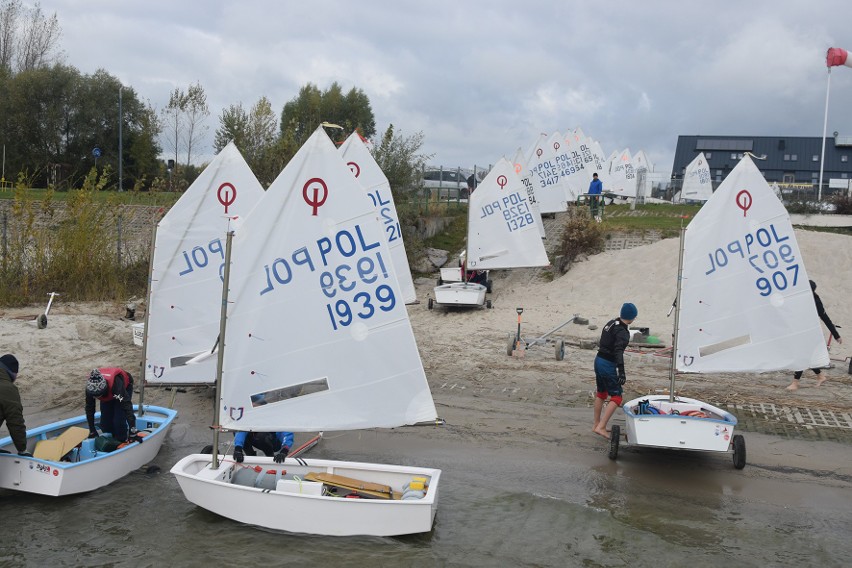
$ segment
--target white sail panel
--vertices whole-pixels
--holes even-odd
[[[264,195],[264,191],[235,145],[230,142],[212,161],[169,210],[158,225],[153,256],[149,313],[147,319],[147,356],[145,366],[146,380],[151,383],[180,384],[209,384],[216,380],[216,356],[204,358],[204,354],[212,354],[219,331],[219,311],[222,283],[221,277],[225,248],[225,234],[234,218],[245,217]]]
[[[549,263],[539,230],[540,216],[537,220],[527,195],[527,190],[515,171],[514,165],[502,157],[471,195],[469,205],[469,219],[466,263],[469,270],[545,266]]]
[[[696,372],[799,370],[824,366],[829,362],[825,341],[814,303],[806,270],[788,214],[750,158],[746,156],[738,164],[687,227],[684,248],[683,278],[680,302],[677,365],[679,371]]]
[[[567,203],[573,203],[579,193],[583,193],[585,189],[585,178],[583,174],[583,163],[578,154],[573,153],[570,144],[570,136],[564,137],[558,131],[548,139],[548,144],[552,150],[554,162],[557,172],[557,183],[562,189]]]
[[[577,183],[583,186],[581,193],[586,193],[588,190],[588,184],[592,178],[592,174],[598,171],[598,167],[596,163],[590,139],[585,136],[581,128],[577,127],[567,136],[571,138],[571,145],[578,154],[583,164],[583,180]],[[604,167],[601,162],[600,168]]]
[[[702,151],[686,168],[683,180],[683,186],[681,190],[681,200],[707,201],[713,195],[710,168]]]
[[[590,138],[589,140],[593,158],[593,166],[590,172],[590,181],[591,179],[591,174],[596,172],[604,187],[607,187],[607,183],[606,179],[609,174],[609,165],[599,142]]]
[[[635,170],[638,172],[638,170],[644,169],[647,171],[653,171],[653,165],[649,161],[644,151],[640,149],[637,153],[632,156],[632,162]]]
[[[560,171],[555,159],[552,146],[545,135],[541,135],[532,152],[532,156],[527,165],[535,185],[536,197],[539,203],[541,213],[547,213],[562,212],[567,210],[566,194],[559,183]]]
[[[407,304],[416,301],[415,289],[403,240],[402,232],[389,181],[357,132],[353,132],[340,147],[340,152],[344,160],[370,198],[375,207],[383,226],[396,276],[398,280],[403,301]]]
[[[541,239],[546,237],[544,225],[542,221],[540,207],[536,197],[535,185],[532,179],[532,175],[526,165],[524,157],[524,151],[519,147],[514,158],[514,169],[527,191],[527,198],[530,204],[534,217],[538,223],[539,227],[539,232]]]
[[[404,304],[395,277],[382,224],[373,205],[343,161],[321,126],[305,143],[267,191],[263,207],[256,208],[234,238],[220,405],[222,425],[229,429],[263,431],[323,431],[397,426],[436,419],[436,412]]]
[[[616,159],[612,160],[610,174],[607,179],[608,185],[603,187],[605,190],[620,196],[629,197],[636,197],[637,183],[636,176],[629,149],[624,149]]]

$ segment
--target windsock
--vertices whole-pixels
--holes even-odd
[[[852,67],[852,59],[848,58],[848,53],[846,49],[832,47],[827,50],[826,61],[827,67],[838,66],[844,65],[848,67]]]

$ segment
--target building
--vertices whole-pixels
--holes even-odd
[[[672,172],[673,187],[679,188],[687,165],[702,151],[711,170],[714,189],[726,177],[747,151],[757,158],[755,163],[769,183],[777,182],[783,193],[797,199],[811,199],[817,197],[820,174],[821,137],[747,136],[678,136]],[[840,136],[836,133],[826,138],[822,196],[848,192],[852,175],[852,136]]]

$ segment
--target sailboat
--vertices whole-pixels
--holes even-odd
[[[265,194],[263,188],[232,141],[218,154],[159,222],[154,236],[148,304],[144,325],[143,352],[146,382],[153,384],[211,384],[215,383],[216,365],[215,348],[217,340],[219,314],[215,307],[220,296],[224,255],[224,235],[230,223],[247,215]]]
[[[437,414],[391,261],[383,226],[373,205],[320,126],[267,190],[264,207],[257,207],[238,228],[227,235],[217,373],[218,379],[213,455],[195,454],[181,459],[172,469],[188,501],[227,518],[270,529],[324,535],[394,535],[427,532],[432,528],[438,504],[440,469],[343,461],[287,458],[281,465],[269,458],[246,456],[244,463],[235,463],[218,452],[219,429],[262,431],[328,431],[395,427],[437,421]]]
[[[738,419],[729,412],[702,401],[677,395],[675,388],[675,370],[684,373],[740,372],[762,372],[822,367],[830,361],[814,305],[808,277],[789,216],[751,159],[746,154],[681,234],[677,299],[675,303],[675,329],[669,394],[643,396],[624,403],[628,444],[676,449],[727,452],[732,448],[734,466],[740,470],[747,462],[744,436],[733,434]],[[616,459],[621,434],[619,426],[613,426],[610,441],[610,458]]]
[[[384,227],[384,232],[390,251],[390,256],[399,285],[403,302],[407,304],[415,302],[416,294],[403,240],[399,218],[394,202],[391,188],[387,178],[365,144],[357,131],[351,134],[340,147],[342,157],[365,191],[374,205]]]
[[[713,194],[710,169],[703,152],[701,152],[690,163],[685,170],[679,201],[707,201]]]
[[[527,190],[516,173],[514,165],[505,158],[501,158],[471,195],[469,200],[467,246],[463,271],[484,271],[495,269],[547,266],[549,262],[540,234],[540,215],[537,219],[529,200]],[[435,304],[456,307],[491,307],[491,302],[485,300],[486,292],[490,291],[490,285],[466,281],[438,285],[434,290],[434,300],[429,297],[427,307],[432,310]]]

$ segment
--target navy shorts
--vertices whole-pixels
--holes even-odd
[[[594,364],[597,392],[602,393],[608,393],[610,397],[617,396],[622,396],[623,392],[622,386],[618,383],[617,368],[615,363],[598,356],[595,360]]]

